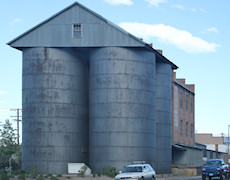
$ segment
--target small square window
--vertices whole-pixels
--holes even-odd
[[[82,36],[82,25],[80,24],[73,24],[73,38],[81,38]]]

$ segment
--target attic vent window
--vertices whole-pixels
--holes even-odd
[[[82,36],[82,28],[81,24],[73,24],[73,38],[81,38]]]

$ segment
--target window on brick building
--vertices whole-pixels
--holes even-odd
[[[190,131],[190,137],[193,138],[193,124],[191,124]]]
[[[186,110],[188,110],[188,94],[186,92],[186,98],[185,96],[186,100],[185,98],[186,104]]]
[[[193,111],[193,95],[191,95],[190,103],[191,111],[192,113]]]
[[[183,120],[180,120],[180,136],[183,136]]]
[[[186,137],[188,137],[188,122],[186,122]]]
[[[180,93],[180,107],[183,108],[183,90],[181,88]]]

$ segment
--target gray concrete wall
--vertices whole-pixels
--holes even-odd
[[[202,166],[203,164],[203,159],[202,161],[203,154],[202,150],[198,149],[196,149],[190,148],[192,149],[189,149],[187,153],[189,158],[188,159],[187,165],[188,164],[190,166]]]
[[[201,149],[188,148],[187,147],[185,151],[173,151],[173,159],[172,163],[174,166],[176,165],[180,167],[198,167],[203,166],[203,153]]]
[[[154,165],[155,155],[155,136],[156,138],[155,129],[155,56],[153,53],[136,48],[121,48],[109,47],[107,48],[98,48],[91,53],[90,64],[90,102],[89,106],[90,112],[90,157],[90,167],[95,171],[100,171],[103,167],[107,165],[115,167],[118,170],[122,170],[125,165],[130,164],[134,161],[145,161]]]
[[[171,147],[172,135],[172,114],[171,85],[171,66],[168,64],[160,62],[157,61],[156,68],[156,161],[155,168],[157,173],[170,173],[171,171],[171,161],[172,157],[171,153],[172,151]]]
[[[22,150],[23,156],[22,163],[23,169],[36,165],[39,173],[67,173],[67,163],[72,162],[88,162],[88,71],[83,57],[79,54],[71,49],[58,48],[29,48],[23,50],[23,87],[22,94],[23,98],[22,103],[23,112],[22,137]]]

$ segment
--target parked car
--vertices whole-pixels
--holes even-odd
[[[226,177],[228,177],[225,179],[230,180],[230,164],[228,164],[227,175]]]
[[[136,164],[134,165],[128,165],[121,173],[120,171],[118,175],[116,175],[115,180],[125,179],[140,180],[155,180],[156,176],[156,172],[155,171],[151,166],[152,165],[146,164]]]
[[[208,160],[202,169],[202,180],[205,180],[207,176],[210,180],[213,178],[211,177],[218,177],[222,180],[225,178],[223,177],[227,178],[228,176],[228,165],[224,163],[225,162],[221,159],[212,159]]]

